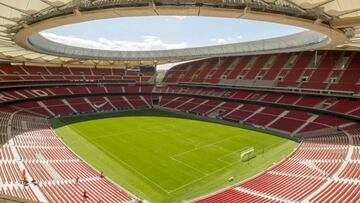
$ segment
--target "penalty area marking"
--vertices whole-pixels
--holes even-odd
[[[195,171],[196,171],[200,173],[204,176],[207,176],[208,174],[190,165],[182,161],[177,159],[172,156],[170,156],[170,159],[178,162],[179,163],[184,165],[194,170]]]
[[[233,165],[240,162],[241,161],[237,161],[232,163],[227,162],[218,158],[217,160],[222,162],[227,165],[209,173],[204,173],[202,172],[204,175],[203,176],[192,181],[170,191],[170,193],[174,192],[181,189],[185,187],[201,180],[215,173]],[[203,148],[210,146],[215,145],[224,141],[235,137],[240,135],[235,135],[230,137],[222,139],[216,142],[206,145],[199,147],[183,152],[176,154],[170,157],[171,159],[180,163],[186,166],[190,167],[196,171],[200,172],[202,171],[200,171],[192,166],[189,165],[175,158],[176,156],[180,156],[187,153],[192,152],[198,149]],[[230,152],[229,154],[235,153],[236,151],[234,152]],[[219,147],[218,145],[217,147]]]
[[[233,136],[222,139],[216,142],[205,145],[198,147],[196,147],[193,149],[179,153],[172,156],[173,157],[181,156],[181,155],[194,151],[199,149],[204,148],[218,144],[226,140],[233,138],[237,136],[240,136],[238,135],[233,135]]]
[[[207,173],[202,177],[196,179],[173,190],[169,190],[171,191],[168,193],[172,193],[185,187],[199,181],[224,169],[232,166],[236,164],[241,163],[241,161],[240,159],[234,162],[230,162],[220,159],[227,156],[231,154],[237,153],[242,150],[236,150],[218,158],[217,160],[221,161],[227,165],[209,173]],[[179,156],[188,152],[191,152],[197,150],[197,149],[209,146],[214,145],[223,141],[234,137],[238,135],[235,135],[228,138],[225,138],[214,143],[195,148],[195,149],[190,150],[177,154],[174,155],[170,158],[172,158],[175,156]],[[268,149],[277,144],[278,143],[274,143],[263,149]],[[186,165],[188,165],[187,163]],[[198,170],[197,168],[196,170]]]

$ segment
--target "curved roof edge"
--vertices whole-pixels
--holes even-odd
[[[331,26],[332,18],[325,14],[319,15],[320,10],[308,9],[299,9],[300,7],[286,2],[282,3],[274,3],[260,4],[258,0],[242,0],[227,2],[219,0],[210,0],[199,3],[180,0],[175,2],[166,0],[112,1],[98,0],[100,1],[72,1],[67,4],[48,10],[42,10],[31,16],[24,16],[13,26],[9,26],[5,29],[12,35],[9,41],[0,41],[0,45],[4,44],[0,51],[0,58],[11,60],[38,63],[84,65],[82,64],[106,65],[145,64],[159,64],[215,56],[245,55],[253,54],[276,53],[294,51],[300,51],[312,49],[339,49],[339,46],[349,43],[349,32],[344,28]],[[299,39],[288,38],[285,45],[281,42],[273,43],[268,41],[248,42],[253,44],[243,44],[238,47],[233,46],[223,47],[205,47],[189,49],[187,54],[184,50],[175,50],[171,53],[161,54],[155,51],[139,53],[132,52],[117,54],[108,51],[105,55],[112,54],[104,57],[105,52],[101,54],[94,51],[73,49],[65,51],[65,47],[57,48],[54,52],[54,47],[48,47],[42,48],[37,42],[36,35],[43,30],[63,25],[101,19],[131,16],[155,16],[158,15],[205,16],[258,20],[302,27],[308,30],[326,35],[327,39],[320,36],[317,45],[315,36],[308,39],[301,39],[303,44],[299,44]],[[247,46],[252,46],[247,49],[243,48]],[[34,35],[34,39],[30,39]]]
[[[29,37],[26,45],[37,52],[67,57],[83,59],[112,60],[158,60],[171,58],[176,59],[202,58],[206,57],[223,56],[245,55],[252,54],[278,53],[317,49],[325,46],[330,43],[331,39],[325,35],[312,31],[305,31],[303,32],[281,37],[255,41],[212,46],[192,48],[168,50],[146,51],[124,51],[104,50],[84,48],[66,45],[49,40],[39,34],[35,34]]]

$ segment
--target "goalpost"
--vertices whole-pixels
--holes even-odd
[[[255,152],[254,147],[252,147],[248,149],[243,151],[240,153],[240,157],[241,161],[246,161],[254,157],[255,157]]]

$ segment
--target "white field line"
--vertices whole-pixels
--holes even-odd
[[[125,162],[120,159],[115,158],[116,160],[121,162],[121,163],[125,165],[133,171],[144,178],[148,181],[155,185],[160,189],[167,193],[168,195],[170,192],[170,191],[162,187],[156,183],[154,182],[150,179],[134,168],[129,165]],[[122,131],[122,133],[126,133],[135,132],[139,130],[147,131],[148,130],[159,128],[158,126],[154,127],[147,128],[143,128],[139,126],[138,126],[139,128],[137,129],[125,131]],[[180,163],[189,167],[193,169],[194,170],[198,170],[191,166],[184,163],[183,162],[173,158],[174,157],[169,157],[172,159],[179,162]],[[108,135],[106,136],[100,136],[94,137],[91,139],[89,140],[92,140],[107,137],[111,137],[115,135]],[[107,150],[102,148],[103,151],[107,151]],[[204,172],[200,172],[203,174],[204,174]],[[200,178],[204,178],[204,176]],[[165,131],[164,129],[163,131]],[[77,133],[79,133],[78,131]]]
[[[223,160],[223,158],[232,154],[241,152],[243,149],[239,149],[239,150],[234,151],[224,155],[218,158],[219,159],[225,162],[230,163],[236,163],[239,161],[234,162],[230,162]],[[267,145],[267,147],[266,147],[261,150],[265,150],[263,151],[270,149],[274,148],[272,147],[274,146],[278,144],[279,143],[274,142],[276,143],[272,143],[271,145]],[[255,153],[256,155],[258,154],[256,153]]]
[[[171,159],[193,169],[194,170],[206,175],[199,178],[193,180],[179,187],[172,190],[168,190],[164,188],[147,177],[125,162],[120,159],[114,158],[118,161],[125,165],[131,170],[159,188],[160,189],[166,193],[169,194],[201,180],[215,173],[240,162],[242,160],[239,160],[235,162],[230,163],[221,159],[223,156],[218,158],[218,160],[223,162],[223,163],[227,165],[209,173],[205,173],[184,162],[179,160],[174,157],[178,156],[203,148],[216,145],[227,140],[235,137],[239,135],[233,135],[235,136],[228,137],[220,140],[216,142],[205,145],[198,147],[196,147],[193,149],[170,156]],[[137,129],[126,131],[121,133],[126,133],[135,132],[139,130],[146,131],[153,129],[159,128],[158,126],[154,127],[146,128],[139,126],[137,126]],[[101,138],[115,136],[113,135],[109,135],[107,136],[100,136],[94,137],[90,140]],[[236,150],[225,155],[224,156],[231,154],[236,152]],[[169,127],[173,127],[175,126],[167,125]],[[108,150],[102,149],[103,151],[107,151]],[[193,141],[189,143],[193,144]],[[215,146],[218,147],[220,146]]]
[[[158,184],[154,182],[146,176],[144,175],[140,172],[125,162],[120,159],[119,159],[115,157],[113,158],[115,159],[128,167],[133,171],[144,178],[148,181],[155,185],[160,189],[167,193],[168,194],[169,194],[169,190],[167,190]],[[107,150],[102,148],[102,147],[98,147],[100,148],[106,152],[111,153]]]
[[[205,173],[205,175],[204,176],[194,180],[177,188],[170,191],[170,193],[171,193],[187,186],[194,183],[199,181],[210,175],[211,175],[226,168],[231,166],[239,162],[241,160],[232,163],[222,160],[219,157],[217,160],[222,162],[227,165],[209,173]],[[187,153],[192,152],[198,149],[210,146],[215,145],[231,138],[238,136],[239,135],[235,135],[227,138],[225,138],[214,143],[213,143],[199,147],[193,148],[195,149],[190,150],[180,153],[174,155],[169,158],[171,158],[178,161],[175,157],[178,156],[180,156]],[[181,161],[184,165],[189,166],[188,164],[185,164]],[[233,153],[235,152],[231,152],[229,154]],[[199,171],[197,168],[196,171]],[[193,168],[192,165],[191,168]]]
[[[188,203],[203,199],[207,197],[209,197],[213,195],[218,194],[226,190],[239,186],[239,185],[248,181],[263,174],[263,172],[259,172],[254,175],[247,178],[241,181],[236,182],[230,185],[219,190],[217,190],[207,194],[183,201],[184,203]],[[281,160],[277,162],[268,168],[263,171],[269,170],[275,167],[280,163],[292,156],[300,147],[302,143],[298,145],[295,150],[294,150],[289,154]]]
[[[125,162],[120,159],[119,159],[115,157],[109,157],[114,159],[115,159],[115,160],[120,162],[128,167],[128,168],[144,178],[151,183],[155,185],[160,189],[167,193],[168,194],[169,194],[168,190],[165,189],[147,177]],[[96,146],[99,148],[103,151],[112,154],[107,150],[105,149],[100,146]],[[71,129],[73,130],[77,133],[79,134],[80,133],[76,131],[78,130]],[[109,137],[111,136],[106,136]]]
[[[177,159],[172,156],[170,156],[170,160],[171,159],[178,162],[179,163],[184,165],[194,170],[195,171],[196,171],[202,174],[202,175],[206,175],[204,176],[209,175],[207,173],[200,170],[196,168],[195,168],[192,166],[182,161]]]
[[[60,142],[70,151],[80,160],[95,171],[99,172],[94,166],[89,163],[74,151],[69,147],[56,132],[52,127],[49,127],[53,133],[52,134],[56,137],[57,137]],[[119,184],[115,182],[109,177],[105,176],[107,181],[109,181],[121,190],[125,192],[125,193],[129,195],[134,199],[140,199],[136,195],[130,192]],[[75,129],[71,128],[69,129],[72,130],[76,133],[81,136]]]
[[[239,161],[232,163],[234,164],[229,164],[214,171],[212,171],[212,172],[205,175],[204,176],[194,180],[190,182],[175,189],[170,191],[170,193],[171,193],[187,186],[194,183],[199,181],[205,178],[206,177],[216,173],[219,171],[220,171],[228,167],[232,166],[232,165],[237,163],[241,161],[239,159]]]
[[[173,155],[172,157],[175,157],[180,156],[187,153],[195,151],[199,149],[215,145],[220,143],[224,141],[235,137],[239,135],[233,135],[233,136],[222,139],[216,142],[201,146],[200,147],[196,147],[193,149],[183,152]]]
[[[238,151],[234,151],[227,154],[218,158],[217,160],[221,161],[229,165],[220,168],[216,170],[211,172],[212,173],[208,173],[202,177],[201,177],[190,182],[175,189],[170,191],[170,193],[174,192],[194,183],[200,181],[208,176],[209,176],[218,172],[224,169],[232,166],[242,161],[240,160],[236,161],[231,163],[227,161],[220,159],[223,157],[237,152]],[[258,176],[262,172],[258,173],[246,180],[249,180],[250,178]],[[233,185],[236,185],[242,182],[245,182],[245,180],[243,180]],[[278,143],[275,143],[266,148],[267,149],[276,144]],[[276,163],[280,163],[282,161],[280,161]],[[190,150],[188,151],[192,151],[194,150]],[[219,143],[221,142],[216,142]],[[234,137],[233,135],[232,137]],[[211,145],[210,143],[209,145]],[[176,155],[178,155],[177,153]]]
[[[187,186],[204,178],[223,169],[232,165],[222,160],[218,160],[221,161],[227,165],[208,174],[201,171],[175,158],[175,156],[179,156],[179,155],[194,151],[198,149],[206,147],[215,145],[231,138],[238,136],[239,135],[233,135],[235,136],[228,137],[213,143],[199,147],[194,147],[196,148],[187,151],[176,154],[170,157],[170,159],[172,159],[188,167],[192,168],[192,169],[201,173],[205,175],[188,183],[181,186],[177,188],[172,190],[168,190],[162,187],[138,171],[134,168],[129,165],[125,162],[121,160],[117,159],[115,159],[119,161],[144,178],[168,194],[175,191]],[[111,137],[110,135],[108,136],[98,136],[91,139],[91,140],[106,137]],[[131,130],[123,132],[123,133],[127,133],[131,132],[138,131],[139,129],[135,130]],[[147,130],[157,128],[159,127],[153,127],[151,128],[147,128]],[[108,150],[102,149],[106,152]],[[144,130],[146,130],[144,128],[140,130]]]

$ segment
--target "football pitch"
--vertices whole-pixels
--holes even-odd
[[[53,127],[66,144],[87,162],[130,192],[143,199],[153,202],[179,202],[210,193],[248,178],[266,169],[282,159],[294,150],[298,144],[291,140],[281,137],[234,126],[228,122],[208,119],[193,115],[165,110],[150,109],[121,112],[85,114],[79,116],[51,119]],[[240,153],[252,147],[255,149],[255,156],[245,161],[240,159]],[[229,182],[230,177],[235,179]]]

